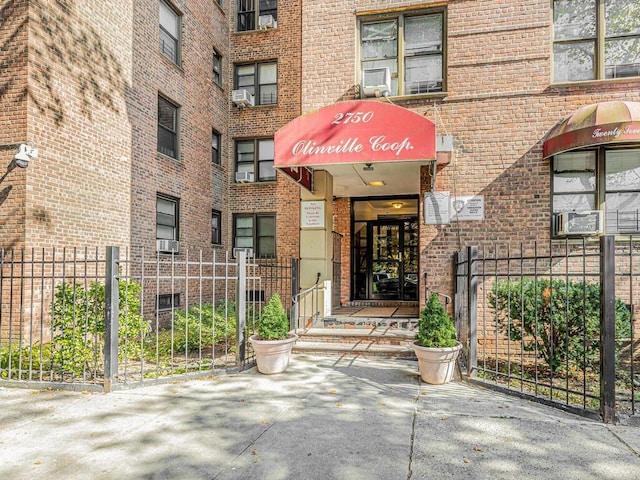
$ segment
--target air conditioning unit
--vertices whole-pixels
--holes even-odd
[[[162,240],[158,239],[157,242],[157,251],[164,253],[179,253],[180,242],[175,240]]]
[[[598,210],[593,211],[571,212],[565,212],[561,213],[556,216],[556,233],[558,236],[579,235],[588,235],[597,234],[603,232],[603,212]]]
[[[373,97],[388,96],[390,92],[391,82],[390,71],[388,67],[381,67],[377,68],[368,68],[363,70],[361,90],[363,95],[367,97]]]
[[[243,251],[247,253],[246,254],[247,258],[253,258],[253,249],[251,248],[234,248],[233,251],[233,257],[236,258],[239,256],[239,252]]]
[[[236,183],[250,183],[254,182],[254,173],[252,172],[236,172],[235,175],[235,179]]]
[[[273,16],[271,15],[260,15],[258,25],[259,25],[259,29],[266,29],[273,28],[277,27],[277,23]]]
[[[249,106],[254,106],[254,97],[248,90],[244,89],[239,89],[237,90],[233,90],[232,95],[232,101],[236,106],[241,108]]]

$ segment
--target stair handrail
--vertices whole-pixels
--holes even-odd
[[[311,314],[310,318],[313,326],[315,324],[320,315],[319,306],[319,301],[320,281],[321,273],[318,272],[314,285],[303,290],[296,294],[292,298],[292,316],[293,330],[296,334],[299,327],[300,317],[300,307],[301,303],[306,306],[307,295],[311,293]]]

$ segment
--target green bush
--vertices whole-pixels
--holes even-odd
[[[42,345],[36,344],[30,347],[26,345],[21,346],[16,343],[12,343],[11,347],[7,344],[0,347],[0,378],[5,379],[9,379],[9,371],[11,368],[11,379],[37,379],[39,370],[48,371],[50,367],[50,363],[51,353],[49,344]]]
[[[105,323],[105,285],[93,281],[87,288],[80,284],[71,285],[66,282],[57,286],[54,298],[51,327],[52,337],[51,361],[54,370],[79,375],[88,370],[94,372],[103,361],[103,355]],[[118,321],[119,329],[119,359],[130,358],[140,355],[143,341],[150,330],[150,325],[142,318],[140,299],[141,286],[133,281],[120,281],[119,286],[119,294],[120,304]]]
[[[595,367],[599,360],[600,304],[600,284],[545,279],[531,280],[524,279],[515,281],[502,280],[495,283],[492,290],[488,295],[489,303],[495,311],[498,328],[512,340],[521,342],[525,351],[536,351],[553,371],[557,371],[567,366],[580,368]],[[618,337],[626,337],[630,335],[630,312],[626,306],[619,298],[615,302],[616,331]]]
[[[287,338],[290,330],[290,323],[286,312],[283,306],[281,298],[279,294],[275,292],[261,311],[257,331],[258,336],[263,340],[278,340]]]
[[[453,347],[457,344],[455,324],[452,318],[448,315],[438,298],[438,294],[432,293],[428,298],[424,308],[420,311],[420,317],[417,324],[416,340],[421,346],[430,348]]]
[[[169,357],[175,354],[197,351],[201,348],[216,345],[231,344],[230,350],[234,350],[237,325],[235,304],[231,301],[222,301],[215,307],[210,303],[205,303],[200,306],[190,307],[186,312],[180,309],[174,310],[172,319],[173,327],[165,328],[159,331],[156,338],[152,337],[146,346],[147,356],[155,359],[156,351],[160,357]]]

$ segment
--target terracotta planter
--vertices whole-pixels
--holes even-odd
[[[260,373],[267,374],[276,374],[285,371],[289,363],[292,349],[298,338],[296,334],[290,333],[288,339],[278,340],[260,340],[256,334],[249,337],[249,341],[252,346],[256,356],[257,368]]]
[[[455,347],[430,348],[421,346],[414,342],[414,350],[418,359],[420,375],[422,380],[427,383],[439,385],[451,381],[455,372],[457,358],[462,346],[459,342]]]

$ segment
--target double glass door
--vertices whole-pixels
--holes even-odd
[[[354,298],[364,300],[405,300],[416,301],[418,297],[418,225],[417,218],[397,220],[380,220],[361,222],[356,222],[355,227],[353,256],[354,262]]]

